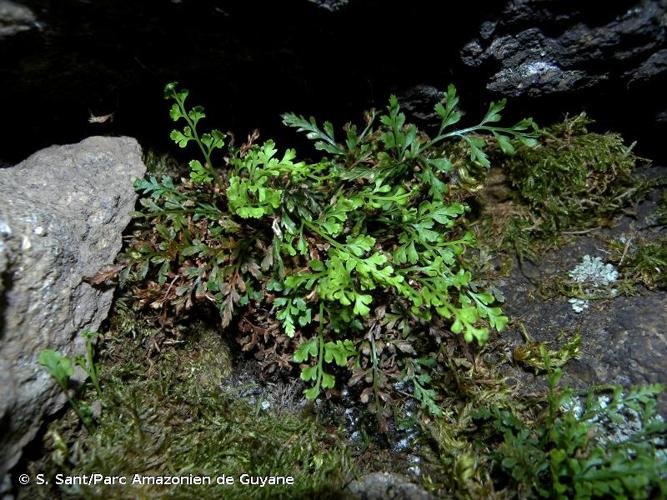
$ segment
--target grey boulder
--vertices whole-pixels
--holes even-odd
[[[16,166],[0,170],[0,423],[0,478],[19,461],[23,447],[35,437],[45,416],[59,410],[65,399],[50,377],[36,362],[39,355],[46,347],[68,355],[83,353],[83,343],[79,334],[86,330],[95,331],[106,317],[112,301],[113,289],[96,289],[84,280],[113,262],[122,245],[122,233],[129,221],[137,196],[132,183],[145,172],[139,144],[132,138],[91,137],[77,144],[51,147],[38,152]]]

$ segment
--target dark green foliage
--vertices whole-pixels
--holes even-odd
[[[529,497],[570,498],[646,498],[667,495],[667,458],[664,439],[667,435],[667,424],[655,413],[655,397],[663,390],[662,386],[656,385],[635,388],[625,391],[618,386],[609,391],[592,391],[584,398],[578,398],[572,390],[558,390],[555,386],[561,374],[558,370],[550,375],[550,391],[545,412],[534,422],[525,421],[508,409],[491,407],[476,412],[476,418],[487,434],[485,440],[500,440],[493,448],[493,461],[497,470],[506,474],[513,488],[521,488]]]
[[[663,189],[660,200],[658,205],[657,214],[657,220],[660,225],[667,225],[667,189]]]
[[[551,359],[546,354],[541,363],[548,368],[548,394],[527,398],[517,397],[497,378],[494,385],[489,383],[495,376],[482,369],[466,370],[457,376],[458,394],[453,395],[447,412],[427,426],[439,464],[427,469],[426,484],[443,498],[662,498],[667,492],[667,423],[656,413],[656,399],[664,388],[658,384],[624,389],[619,386],[597,387],[584,392],[557,387],[562,372],[552,369]]]
[[[100,396],[102,391],[101,388],[98,375],[98,369],[94,361],[94,342],[97,336],[95,332],[86,331],[81,334],[84,339],[86,352],[84,356],[77,356],[75,359],[76,364],[84,370],[90,379],[91,382],[96,391],[97,395]]]
[[[548,343],[536,341],[529,337],[524,328],[523,332],[525,343],[515,348],[513,352],[513,360],[523,367],[536,373],[542,373],[546,372],[551,368],[558,368],[563,366],[571,359],[578,357],[581,343],[581,335],[577,333],[563,343],[560,347],[555,350],[548,349]],[[549,365],[545,365],[545,359],[548,359]]]
[[[505,102],[492,103],[480,124],[461,129],[451,128],[461,119],[453,86],[435,108],[442,121],[436,137],[430,137],[407,122],[395,97],[391,98],[385,114],[368,113],[362,129],[348,123],[341,143],[327,121],[320,129],[315,120],[285,113],[283,123],[306,133],[327,156],[314,164],[298,160],[293,149],[280,154],[272,140],[256,145],[256,134],[238,148],[232,146],[218,162],[222,169],[212,168],[213,153],[224,146],[224,135],[216,130],[202,134],[196,130],[204,115],[202,107],[185,108],[186,93],[169,84],[165,96],[174,101],[171,118],[188,122],[184,129],[172,131],[172,139],[182,148],[192,141],[198,145],[205,162],[190,161],[190,180],[176,181],[168,176],[138,181],[143,210],[135,216],[146,222],[134,233],[122,277],[135,282],[134,295],[144,304],[178,316],[200,303],[218,308],[223,329],[237,320],[244,349],[259,349],[266,365],[285,367],[291,357],[302,366],[301,378],[313,384],[306,394],[310,399],[336,385],[336,373],[350,373],[352,382],[369,386],[359,392],[362,400],[379,404],[391,400],[391,382],[405,379],[413,384],[413,395],[434,413],[438,411],[428,372],[438,364],[438,336],[430,334],[434,327],[463,335],[466,341],[485,342],[491,330],[501,331],[507,322],[492,294],[482,289],[462,262],[462,255],[475,241],[460,221],[469,208],[450,192],[452,163],[441,147],[448,140],[463,141],[471,164],[487,167],[490,163],[483,147],[490,138],[504,151],[513,152],[518,144],[535,145],[535,124],[526,119],[511,127],[497,126]]]

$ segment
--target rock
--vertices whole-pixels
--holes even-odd
[[[657,77],[665,76],[667,73],[667,48],[654,53],[644,61],[641,65],[626,74],[630,79],[630,83],[646,82]]]
[[[663,291],[644,292],[640,297],[620,297],[604,302],[591,301],[583,311],[577,312],[565,298],[546,301],[531,297],[538,295],[530,283],[518,276],[518,271],[501,290],[506,293],[507,305],[504,310],[514,318],[521,318],[521,322],[535,340],[550,342],[551,349],[562,346],[561,332],[571,337],[576,331],[581,334],[582,342],[580,358],[569,361],[563,369],[562,386],[568,385],[583,390],[596,385],[617,384],[627,387],[646,384],[665,383],[667,379],[667,346],[664,327],[667,322],[667,294]],[[546,379],[524,371],[519,367],[512,367],[507,374],[516,384],[517,389],[523,396],[546,389]],[[596,241],[588,241],[582,237],[582,241],[555,252],[548,259],[564,259],[594,250]],[[516,347],[524,344],[518,331],[504,333],[506,341]],[[658,402],[658,412],[667,417],[667,396],[663,393]],[[563,261],[553,260],[564,267]],[[573,266],[573,262],[568,260],[566,265]],[[553,262],[545,263],[545,268]]]
[[[205,106],[210,121],[207,126],[228,130],[241,138],[257,127],[264,138],[291,139],[296,136],[283,128],[278,117],[287,110],[338,123],[361,120],[363,109],[386,107],[388,96],[416,83],[440,84],[435,76],[456,59],[460,47],[477,33],[470,13],[480,13],[479,7],[465,2],[454,6],[441,2],[374,2],[343,0],[322,0],[287,2],[245,1],[162,1],[159,8],[150,2],[121,2],[110,0],[38,2],[39,10],[34,9],[44,27],[0,42],[0,91],[4,98],[6,116],[12,116],[13,137],[2,149],[2,159],[15,163],[37,148],[56,143],[70,143],[96,133],[136,136],[142,145],[161,150],[170,149],[168,107],[161,95],[163,86],[173,80],[192,91],[188,102]],[[442,30],[442,19],[466,18],[453,29]],[[89,123],[89,115],[100,116],[112,113],[115,118],[104,123]],[[459,24],[465,24],[465,34],[459,34]]]
[[[438,116],[434,110],[435,104],[443,99],[444,92],[430,85],[417,85],[404,92],[399,96],[399,101],[401,106],[404,111],[408,112],[411,118],[419,122],[434,124],[438,122]]]
[[[588,261],[589,270],[597,268],[603,282],[612,283],[619,277],[611,266],[600,266],[585,255],[605,259],[604,239],[625,237],[638,234],[647,239],[654,238],[661,233],[651,230],[659,193],[657,189],[650,199],[639,204],[635,217],[623,216],[616,226],[578,236],[567,245],[544,253],[537,265],[526,261],[522,269],[515,268],[499,288],[505,296],[504,313],[519,321],[534,340],[550,342],[549,349],[556,349],[564,344],[563,333],[567,339],[578,332],[581,336],[580,355],[564,364],[561,386],[571,386],[579,390],[586,390],[593,386],[616,384],[626,387],[667,382],[667,291],[639,289],[639,294],[632,296],[619,295],[609,299],[585,301],[586,307],[577,312],[565,296],[546,298],[541,296],[539,285],[560,276],[568,276],[574,279],[581,275],[581,260]],[[520,395],[529,396],[546,390],[546,377],[530,373],[519,366],[504,366],[505,374]],[[510,351],[525,344],[519,328],[509,328],[501,334]],[[658,399],[657,409],[663,418],[667,417],[667,393],[663,392]],[[653,166],[655,178],[667,173],[667,167]]]
[[[562,0],[481,0],[470,2],[369,2],[345,0],[312,0],[299,2],[165,1],[158,10],[151,3],[98,0],[91,2],[37,2],[40,28],[0,41],[0,87],[15,135],[2,150],[3,159],[14,163],[38,146],[75,141],[94,133],[130,135],[158,150],[170,147],[168,121],[154,118],[167,116],[160,88],[174,79],[192,91],[192,103],[205,105],[212,125],[242,136],[257,127],[264,137],[293,138],[279,124],[278,116],[288,110],[341,124],[359,118],[363,109],[384,108],[389,94],[399,95],[414,86],[433,86],[442,92],[450,81],[457,84],[463,107],[473,117],[497,96],[563,97],[536,102],[516,99],[510,102],[510,112],[547,124],[566,112],[573,114],[586,110],[605,128],[618,129],[617,123],[626,124],[633,134],[665,136],[652,125],[656,114],[647,108],[667,109],[667,100],[659,89],[655,54],[665,49],[664,0],[616,0],[602,9],[597,3]],[[101,116],[113,113],[114,119],[104,123],[88,123],[89,115]],[[430,105],[418,111],[421,115],[432,112]],[[595,113],[594,106],[610,114]],[[169,57],[165,57],[164,46],[169,46]]]
[[[465,65],[481,69],[487,79],[486,88],[495,93],[510,96],[528,95],[533,97],[599,86],[609,81],[620,84],[655,76],[655,71],[664,72],[664,50],[667,46],[667,30],[664,20],[667,13],[667,4],[664,0],[640,1],[628,6],[628,2],[621,2],[612,18],[607,10],[595,5],[573,7],[571,3],[563,1],[513,0],[493,19],[481,24],[479,37],[465,45],[460,56]]]
[[[35,437],[44,417],[63,407],[64,398],[50,377],[35,361],[44,348],[50,348],[67,355],[83,352],[83,343],[78,334],[86,330],[96,331],[106,316],[112,301],[113,289],[97,290],[83,280],[112,263],[122,246],[122,232],[128,223],[137,198],[133,185],[134,180],[145,172],[138,143],[132,138],[91,137],[77,144],[51,147],[36,153],[16,166],[0,170],[0,362],[0,416],[4,431],[0,438],[0,477],[19,460],[23,447]]]
[[[377,472],[365,476],[350,483],[348,487],[348,491],[353,498],[361,500],[389,500],[393,499],[410,500],[430,500],[436,498],[420,487],[410,482],[405,478],[397,474],[382,472]]]
[[[349,4],[349,0],[308,0],[320,8],[331,12],[335,12],[340,10],[344,8]]]
[[[11,2],[7,0],[0,0],[0,39],[14,35],[20,32],[29,30],[36,25],[37,21],[35,16],[30,9],[22,5]]]

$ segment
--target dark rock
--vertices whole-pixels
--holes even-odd
[[[667,97],[659,90],[666,80],[660,58],[665,46],[667,0],[611,0],[604,4],[567,0],[478,0],[474,2],[450,2],[382,0],[303,0],[296,2],[268,2],[221,0],[180,1],[78,0],[55,2],[47,0],[21,0],[37,14],[43,27],[0,40],[0,91],[5,98],[6,128],[11,138],[1,155],[12,163],[36,148],[55,143],[75,142],[90,134],[134,135],[147,147],[162,150],[172,147],[168,139],[171,126],[160,91],[168,81],[178,81],[192,91],[190,102],[205,105],[211,125],[244,137],[254,128],[288,146],[302,146],[280,124],[279,114],[290,111],[330,120],[336,125],[359,119],[363,109],[385,107],[389,93],[400,95],[415,85],[443,90],[450,81],[457,84],[464,110],[474,117],[498,96],[514,96],[506,115],[509,120],[532,115],[540,125],[585,110],[606,129],[615,129],[643,147],[647,135],[655,136],[655,151],[661,155],[663,131],[655,127],[656,110],[667,110]],[[113,113],[114,119],[103,124],[89,123],[88,118]],[[415,112],[427,116],[430,106]]]
[[[585,7],[575,7],[572,2],[556,1],[517,0],[509,2],[496,18],[481,25],[479,38],[468,43],[461,52],[463,63],[471,67],[482,68],[487,77],[486,88],[495,93],[511,96],[529,95],[533,97],[600,86],[610,80],[623,83],[655,76],[655,67],[662,73],[664,62],[663,50],[667,45],[667,30],[665,24],[667,9],[665,1],[640,1],[628,8],[627,2],[613,3],[615,17],[607,20],[608,13],[596,6],[597,11],[587,11]]]
[[[323,9],[331,12],[335,12],[340,10],[344,8],[349,4],[349,0],[308,0],[312,3]]]
[[[418,85],[401,94],[400,99],[400,104],[402,109],[410,113],[411,118],[421,122],[434,123],[438,117],[434,110],[434,106],[443,98],[443,92],[433,86],[425,85]]]
[[[626,76],[630,77],[630,83],[647,82],[658,77],[664,77],[667,73],[667,49],[663,49],[653,54],[636,68],[628,72]]]
[[[0,0],[0,39],[14,35],[21,32],[29,30],[36,26],[37,19],[33,13],[28,7],[6,0]]]
[[[122,232],[128,223],[137,197],[133,185],[134,180],[145,172],[139,145],[131,138],[91,137],[78,144],[52,147],[38,152],[14,167],[0,170],[0,353],[0,418],[3,430],[0,440],[0,477],[16,463],[24,446],[34,438],[45,416],[62,408],[65,399],[50,377],[35,361],[43,349],[50,348],[67,355],[83,352],[83,341],[78,335],[85,330],[96,331],[107,315],[113,297],[113,289],[97,290],[83,280],[106,266],[112,264],[122,245]]]
[[[605,260],[605,239],[626,237],[638,234],[650,240],[660,234],[652,228],[658,193],[639,205],[637,218],[623,217],[614,228],[601,230],[579,236],[568,245],[545,253],[538,264],[525,263],[523,270],[516,268],[500,287],[506,299],[504,310],[511,318],[525,326],[526,330],[534,340],[549,342],[549,349],[556,349],[563,344],[562,333],[568,338],[578,332],[581,336],[580,356],[564,365],[562,383],[584,390],[596,385],[617,384],[626,387],[667,382],[667,292],[663,290],[648,290],[640,288],[637,296],[620,296],[609,299],[589,301],[589,307],[576,313],[567,297],[543,298],[540,293],[540,283],[547,283],[555,277],[565,275],[582,261],[585,254]],[[507,375],[521,394],[527,395],[546,391],[546,378],[529,373],[518,366],[507,368]],[[502,333],[510,355],[515,348],[524,344],[520,330],[510,330]],[[658,411],[667,417],[667,394],[663,393],[658,400]],[[665,175],[666,168],[652,167],[653,176]]]
[[[581,335],[582,341],[580,356],[565,365],[563,383],[582,389],[605,384],[617,384],[627,387],[637,385],[667,382],[667,348],[665,326],[667,322],[667,293],[658,291],[645,293],[637,297],[620,297],[613,300],[596,303],[581,313],[575,313],[566,298],[548,301],[531,298],[536,292],[529,283],[518,284],[519,278],[515,276],[503,290],[506,294],[507,304],[505,310],[514,318],[519,318],[535,340],[551,342],[554,348],[562,344],[558,337],[562,333],[571,335],[578,331]],[[518,382],[517,389],[524,393],[530,393],[546,387],[544,378],[516,369],[508,374]],[[575,245],[562,249],[550,258],[561,258],[565,255],[575,256],[579,259],[588,252],[583,241]],[[514,347],[521,345],[523,341],[518,333],[508,334]],[[667,401],[664,394],[660,402],[661,413],[667,416]],[[562,268],[573,268],[576,262],[570,262]],[[591,255],[596,255],[595,250],[590,248]]]
[[[367,475],[349,484],[348,490],[352,497],[361,500],[430,500],[435,498],[420,487],[410,482],[405,478],[399,475],[385,472],[380,472]]]
[[[474,36],[479,23],[469,12],[480,12],[478,5],[417,0],[408,4],[398,0],[341,1],[331,0],[281,2],[218,0],[181,1],[79,0],[56,2],[45,0],[22,0],[37,14],[44,27],[0,41],[0,91],[4,98],[6,115],[13,118],[3,124],[11,138],[2,152],[3,159],[14,163],[36,148],[56,143],[70,143],[95,133],[135,136],[143,146],[164,150],[172,147],[168,135],[172,126],[161,90],[172,80],[191,90],[190,103],[206,106],[208,126],[231,131],[240,139],[257,127],[263,135],[292,146],[295,134],[281,126],[280,114],[289,111],[310,115],[338,124],[361,119],[362,110],[386,105],[388,95],[420,83],[438,83],[440,72],[458,64],[457,55],[462,42]],[[90,114],[98,116],[114,113],[113,122],[89,123]],[[442,30],[444,19],[456,18],[454,29]]]

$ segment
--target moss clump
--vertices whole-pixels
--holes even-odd
[[[541,232],[557,232],[567,229],[591,227],[600,224],[602,218],[610,217],[629,206],[640,191],[640,184],[631,174],[639,158],[632,152],[632,146],[626,146],[620,135],[611,133],[601,134],[589,132],[587,126],[592,123],[584,113],[545,130],[538,148],[520,148],[517,155],[504,162],[510,183],[516,188],[522,202],[527,205],[538,218]]]
[[[525,343],[515,348],[512,354],[514,362],[537,374],[548,372],[550,369],[564,366],[568,361],[579,356],[581,341],[581,337],[578,332],[573,335],[568,340],[562,331],[559,336],[563,341],[562,345],[554,350],[549,350],[549,342],[542,342],[536,341],[530,337],[524,326],[520,324]],[[548,366],[545,361],[548,360]]]
[[[446,349],[450,359],[439,389],[447,395],[443,405],[445,409],[442,415],[424,423],[424,433],[429,436],[428,444],[433,455],[429,457],[426,449],[423,453],[427,458],[424,465],[424,486],[439,498],[495,498],[495,488],[492,475],[491,458],[486,449],[477,442],[476,437],[480,429],[475,426],[473,419],[476,410],[484,406],[503,407],[519,407],[523,404],[517,399],[514,390],[501,375],[499,369],[506,360],[497,356],[499,349],[498,343],[486,345],[481,351],[475,353],[447,341]]]
[[[584,113],[544,129],[537,148],[518,147],[515,155],[498,159],[501,168],[490,178],[482,197],[487,203],[490,216],[480,228],[481,238],[493,248],[516,251],[521,258],[526,257],[535,260],[542,244],[558,242],[563,233],[582,232],[598,227],[609,226],[613,217],[629,207],[646,192],[649,185],[633,175],[634,168],[640,160],[618,134],[589,132],[588,127],[592,122]],[[502,199],[498,199],[498,193],[502,193]]]
[[[187,172],[184,169],[182,164],[178,162],[175,158],[167,154],[162,154],[155,151],[155,150],[150,149],[145,152],[143,159],[148,173],[158,176],[169,175],[173,176],[182,175]]]
[[[157,337],[159,330],[151,328],[139,318],[132,322],[126,309],[113,319],[112,326],[124,331],[134,330],[135,338],[123,336],[116,329],[106,340],[100,366],[102,385],[101,412],[93,434],[82,431],[75,417],[69,414],[52,425],[45,441],[51,453],[44,463],[33,463],[33,473],[46,473],[50,496],[124,498],[130,496],[144,498],[206,498],[327,497],[327,493],[341,490],[353,470],[347,449],[340,442],[337,429],[326,429],[299,409],[263,405],[241,397],[226,377],[230,366],[229,357],[219,333],[202,326],[185,336],[183,341],[160,341]],[[164,476],[232,476],[237,480],[234,486],[181,485],[177,486],[55,486],[55,473],[74,475],[98,473],[108,476],[125,476],[131,480],[133,474]],[[294,486],[240,486],[239,476],[244,473],[256,476],[293,476]],[[158,342],[160,353],[150,362],[145,354],[152,342]],[[44,495],[43,486],[38,486],[42,490],[33,492],[38,497]]]

